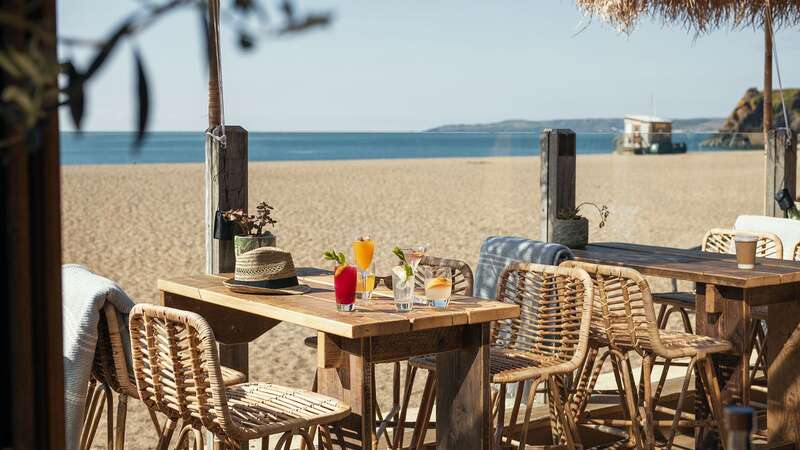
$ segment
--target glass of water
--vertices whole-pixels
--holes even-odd
[[[424,271],[424,279],[425,295],[430,305],[436,308],[445,308],[448,306],[450,297],[452,292],[452,273],[450,267],[426,267]]]
[[[392,286],[394,297],[394,303],[397,311],[402,312],[407,312],[412,310],[413,306],[414,280],[414,275],[408,276],[402,266],[396,266],[392,272]]]

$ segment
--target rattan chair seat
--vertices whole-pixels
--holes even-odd
[[[659,329],[660,348],[653,347],[649,332],[653,330],[637,329],[635,344],[617,334],[613,346],[621,351],[651,352],[660,357],[671,359],[678,358],[696,356],[700,353],[709,353],[726,352],[731,349],[731,345],[728,341],[701,335],[697,335],[680,331],[670,331]],[[590,333],[590,339],[598,345],[602,346],[609,345],[607,336],[593,329]]]
[[[682,308],[688,311],[693,311],[696,309],[695,296],[695,292],[672,292],[670,293],[656,293],[652,295],[655,302],[661,304]],[[766,305],[760,305],[751,307],[751,317],[756,320],[762,320],[766,321],[768,310]]]
[[[562,359],[553,358],[502,348],[492,348],[490,355],[490,373],[492,377],[492,383],[510,383],[528,380],[534,377],[555,373],[564,373],[568,371],[560,367],[565,363]],[[431,354],[409,358],[409,364],[414,367],[431,371],[436,371],[436,354]]]
[[[227,388],[226,393],[232,421],[237,427],[241,438],[255,438],[270,434],[279,433],[337,421],[347,416],[350,410],[348,406],[332,398],[305,390],[264,383],[246,383]]]

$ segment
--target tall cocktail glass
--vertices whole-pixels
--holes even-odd
[[[343,265],[337,267],[334,276],[334,291],[337,310],[341,312],[352,312],[355,308],[355,298],[357,279],[357,268],[351,265]]]
[[[428,248],[428,244],[419,244],[403,247],[402,250],[406,260],[411,267],[415,278],[417,272],[417,268],[421,260],[425,255]],[[425,299],[415,296],[414,297],[414,302],[418,304],[426,304]]]
[[[361,293],[360,297],[364,300],[365,303],[369,303],[374,289],[374,268],[373,264],[374,248],[374,241],[368,236],[360,236],[354,240],[352,247],[354,255],[355,263],[360,272],[359,292]],[[372,288],[368,289],[370,267],[372,270]]]

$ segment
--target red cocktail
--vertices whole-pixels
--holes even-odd
[[[350,312],[354,310],[355,306],[355,298],[357,283],[357,268],[351,265],[342,265],[335,268],[334,283],[335,299],[338,311],[343,312]]]

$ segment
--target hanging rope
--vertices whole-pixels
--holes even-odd
[[[772,51],[781,101],[782,108],[782,112],[784,119],[785,129],[789,130],[790,126],[788,116],[783,89],[782,83],[778,53],[774,31],[774,27],[772,25],[772,18],[770,3],[768,0],[765,4],[765,21],[769,21],[769,27],[765,22],[765,31],[770,34],[770,38],[772,45]],[[764,105],[765,109],[767,107],[772,107],[772,105]]]
[[[209,31],[208,35],[210,52],[209,57],[210,72],[209,77],[209,130],[205,133],[217,141],[224,147],[226,143],[224,112],[224,102],[222,80],[220,38],[220,7],[219,0],[208,0],[209,26]],[[213,110],[217,105],[219,109],[219,117],[217,118]],[[217,76],[212,76],[212,70]],[[215,92],[211,91],[213,88]]]

